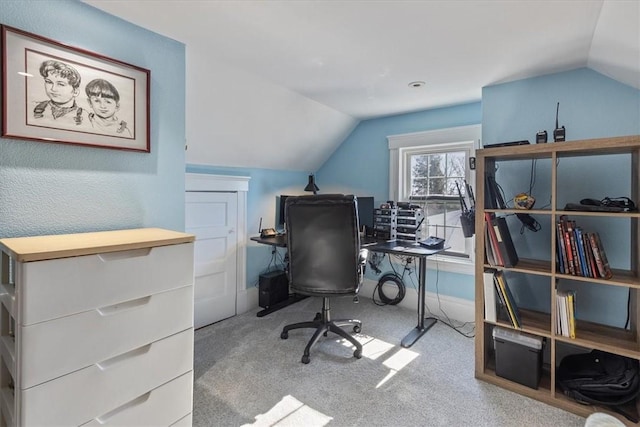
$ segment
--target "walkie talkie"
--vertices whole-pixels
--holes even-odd
[[[565,131],[565,126],[559,127],[558,121],[559,105],[559,101],[557,104],[556,118],[556,122],[555,127],[553,134],[555,143],[556,142],[560,142],[565,141],[566,136]]]

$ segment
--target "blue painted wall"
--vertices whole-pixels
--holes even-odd
[[[566,127],[567,140],[574,140],[640,134],[640,91],[608,78],[592,70],[584,68],[571,71],[498,85],[485,87],[482,94],[483,140],[485,144],[526,139],[534,143],[536,131],[547,129],[551,140],[555,123],[556,103],[560,102],[559,124]],[[630,177],[631,165],[629,156],[612,155],[571,159],[561,159],[558,165],[558,207],[562,208],[567,202],[579,202],[581,198],[630,197]],[[624,326],[626,315],[627,289],[613,286],[597,286],[576,282],[561,281],[560,288],[577,289],[577,317],[616,326]],[[574,218],[585,231],[599,231],[612,266],[619,268],[629,268],[629,220],[610,220],[587,218]],[[554,255],[543,249],[549,248],[552,228],[549,217],[537,216],[543,229],[536,233],[526,231],[521,235],[519,223],[514,217],[507,218],[519,256],[549,259]],[[515,274],[512,280],[519,305],[549,312],[550,308],[550,285],[548,280]],[[507,200],[522,191],[528,191],[532,167],[532,161],[502,162],[496,172],[496,180],[503,187]],[[551,164],[550,160],[541,160],[534,164],[535,183],[532,193],[536,199],[536,208],[542,208],[550,202],[551,187],[550,182]]]
[[[364,196],[374,196],[376,202],[387,201],[389,196],[389,150],[386,136],[477,124],[481,123],[481,106],[479,102],[455,106],[362,121],[316,173],[318,185],[322,185],[323,191],[353,192],[353,194]]]
[[[183,44],[128,23],[80,2],[71,0],[45,1],[6,1],[0,1],[0,20],[4,24],[151,70],[151,154],[0,138],[0,237],[6,237],[143,227],[160,227],[184,231],[185,49]]]
[[[350,193],[363,196],[374,196],[377,205],[389,199],[389,152],[387,136],[477,124],[481,123],[481,103],[472,103],[364,121],[360,123],[316,174],[318,183],[323,191],[330,192]],[[429,269],[427,280],[428,291],[470,300],[474,300],[474,283],[473,276]],[[366,274],[372,281],[380,278],[369,268]],[[381,267],[383,274],[391,269],[386,261]],[[408,287],[412,286],[413,281],[409,277],[404,281]]]

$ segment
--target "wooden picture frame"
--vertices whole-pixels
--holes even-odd
[[[145,152],[150,152],[150,74],[149,70],[64,44],[2,24],[2,136],[10,138]]]

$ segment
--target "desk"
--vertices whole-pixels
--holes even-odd
[[[286,300],[267,307],[257,312],[257,317],[261,317],[281,309],[306,298],[306,295],[290,294]],[[261,237],[259,236],[251,237],[250,240],[263,244],[272,246],[273,248],[277,247],[286,248],[287,244],[287,240],[286,235],[278,235],[273,237]]]
[[[401,346],[405,348],[410,347],[438,321],[434,318],[425,318],[426,276],[426,267],[427,257],[443,251],[445,249],[428,249],[412,241],[397,241],[387,241],[364,244],[361,246],[371,251],[399,255],[416,257],[419,259],[418,290],[418,321],[417,326],[408,333],[401,341]]]
[[[410,347],[438,321],[434,318],[425,318],[426,276],[426,267],[427,257],[441,252],[445,249],[428,249],[412,241],[403,241],[399,240],[391,241],[376,241],[364,237],[361,243],[361,247],[376,252],[415,257],[419,259],[418,288],[418,321],[417,326],[410,331],[401,341],[401,346],[405,348]],[[280,235],[273,237],[252,237],[249,239],[259,243],[285,248],[287,244],[286,236]],[[301,299],[301,296],[294,296],[284,302],[273,307],[258,313],[259,317],[263,316],[278,309],[291,304]]]

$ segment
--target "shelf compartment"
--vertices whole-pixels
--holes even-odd
[[[15,424],[14,401],[15,401],[14,390],[8,387],[4,387],[0,389],[0,407],[6,426],[13,426],[17,424]]]
[[[597,278],[556,273],[556,278],[563,279],[581,281],[593,283],[627,287],[639,289],[640,287],[640,278],[633,272],[628,270],[612,269],[613,276],[611,279]]]
[[[633,332],[625,329],[595,323],[581,320],[576,320],[576,338],[572,339],[564,336],[556,335],[554,340],[591,349],[596,349],[637,359],[640,358],[640,346]]]
[[[14,314],[15,312],[15,285],[8,283],[0,283],[0,301],[5,307],[9,313],[11,317],[15,318]]]
[[[484,321],[488,324],[503,327],[501,328],[511,329],[544,337],[549,338],[551,337],[550,328],[550,314],[532,310],[524,309],[519,309],[520,317],[524,326],[520,329],[513,328],[511,324],[501,319],[496,322]]]
[[[16,367],[15,358],[15,339],[10,336],[2,336],[0,339],[0,354],[11,376],[15,381],[15,365]]]
[[[547,276],[551,276],[551,262],[549,261],[535,259],[525,258],[520,258],[516,266],[515,267],[511,267],[493,266],[489,264],[484,264],[484,269],[492,269],[510,271],[523,273],[540,275]]]
[[[526,396],[547,401],[550,397],[551,393],[551,381],[550,374],[547,370],[543,369],[542,376],[538,385],[538,389],[534,389],[520,384],[505,378],[496,375],[495,371],[495,367],[493,365],[485,367],[485,371],[476,376],[477,378],[494,384]]]

